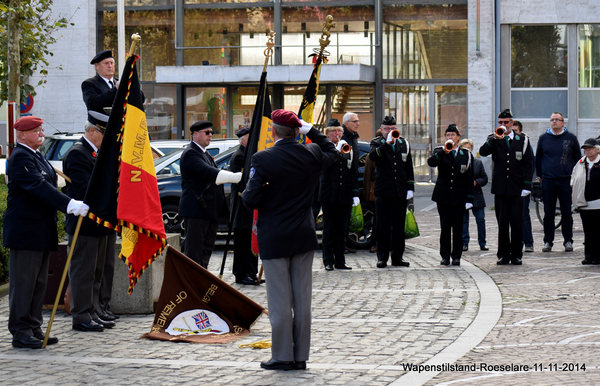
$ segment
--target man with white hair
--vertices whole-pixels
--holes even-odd
[[[358,115],[348,111],[343,118],[343,134],[341,139],[352,146],[352,170],[356,172],[356,177],[358,180],[358,172],[360,153],[358,142],[359,137],[358,130],[360,122]],[[347,246],[344,251],[347,253],[355,253],[356,250]],[[353,198],[355,206],[360,202],[357,193]],[[346,230],[346,235],[348,232],[349,221]]]

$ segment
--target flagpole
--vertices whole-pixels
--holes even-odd
[[[50,318],[48,324],[42,347],[42,348],[46,348],[53,322],[57,309],[59,301],[62,291],[70,263],[75,247],[78,236],[82,222],[84,216],[80,216],[78,220],[72,241],[70,246],[68,255],[62,277],[59,286]]]
[[[232,213],[230,214],[229,223],[229,227],[227,236],[226,240],[226,244],[220,269],[219,279],[222,279],[223,275],[232,232],[233,224],[239,203],[239,198],[242,192],[238,192],[238,194],[233,197],[234,202],[233,203]],[[268,65],[268,62],[273,53],[275,31],[270,31],[268,35],[268,39],[266,44],[267,48],[264,50],[265,60],[262,73],[265,73]],[[245,165],[246,152],[244,152],[244,160],[242,165]],[[257,282],[257,285],[260,284],[260,278]],[[262,271],[262,265],[261,267],[261,273]]]

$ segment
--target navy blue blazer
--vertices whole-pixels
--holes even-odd
[[[210,220],[217,220],[223,211],[225,199],[223,186],[215,184],[216,178],[220,170],[216,166],[210,154],[204,152],[197,144],[192,141],[185,149],[182,154],[180,162],[182,181],[182,195],[179,205],[179,216],[186,217],[200,218]]]
[[[117,91],[117,87],[110,88],[100,75],[97,75],[82,82],[81,88],[82,88],[83,99],[86,105],[87,109],[103,113],[105,114],[103,107],[112,107]]]
[[[66,213],[70,198],[57,190],[56,175],[47,161],[38,157],[29,149],[18,143],[7,163],[8,187],[7,208],[5,213],[3,227],[3,247],[25,250],[46,251],[58,249],[58,239],[56,209]]]
[[[312,205],[315,189],[318,183],[320,173],[337,159],[339,153],[325,135],[312,127],[307,136],[313,143],[306,145],[301,145],[293,138],[282,139],[268,149],[255,153],[252,157],[252,167],[249,181],[242,195],[243,202],[249,209],[258,209],[257,232],[259,250],[261,259],[270,259],[288,257],[318,248]]]

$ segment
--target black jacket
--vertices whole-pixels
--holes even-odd
[[[66,212],[70,198],[57,190],[56,175],[48,162],[39,158],[29,149],[21,145],[17,144],[7,163],[8,188],[7,207],[4,215],[3,228],[3,247],[25,250],[46,251],[58,249],[57,219],[56,210]]]
[[[445,154],[443,147],[436,147],[427,162],[429,166],[438,168],[438,176],[436,184],[433,191],[432,200],[443,205],[448,205],[465,206],[465,203],[473,203],[474,197],[473,157],[467,149],[457,148],[456,157],[451,153]]]
[[[488,181],[488,177],[486,173],[482,161],[474,157],[473,158],[473,166],[474,180],[478,183],[474,188],[474,199],[473,204],[475,209],[487,207],[486,206],[484,195],[482,189],[483,186],[487,185]]]
[[[183,217],[191,217],[212,220],[217,220],[223,211],[225,199],[223,186],[215,184],[216,178],[220,170],[216,166],[210,154],[204,152],[197,144],[192,141],[185,149],[182,154],[180,162],[182,181],[182,195],[179,205],[179,214]]]
[[[239,228],[251,229],[253,220],[253,211],[245,207],[241,199],[241,194],[238,194],[238,184],[231,184],[230,211],[233,211],[234,198],[238,200],[237,207],[237,211],[235,214],[233,225],[234,229]],[[245,146],[240,145],[231,157],[230,164],[230,171],[235,172],[241,172],[244,165],[244,160]]]
[[[117,87],[110,88],[100,75],[97,75],[82,82],[82,85],[81,85],[84,103],[86,104],[87,110],[92,110],[105,114],[103,107],[112,107],[117,91]]]
[[[249,181],[242,195],[243,202],[249,209],[258,209],[257,234],[261,259],[270,259],[288,257],[318,248],[312,205],[315,187],[318,183],[320,172],[335,161],[338,155],[334,145],[319,131],[313,128],[308,132],[308,137],[313,143],[301,146],[294,138],[281,139],[268,149],[255,153],[252,157],[252,167]]]
[[[480,147],[479,152],[481,156],[486,156],[491,154],[493,162],[492,186],[491,193],[496,194],[515,196],[520,196],[523,189],[531,191],[533,168],[533,164],[532,153],[529,146],[527,136],[521,136],[515,133],[514,138],[510,144],[507,143],[506,138],[499,140],[495,139],[493,133],[488,137],[486,142]]]
[[[343,154],[339,153],[336,161],[322,172],[320,179],[319,202],[323,202],[343,204],[353,204],[353,197],[358,197],[359,192],[358,185],[358,174],[355,168],[355,163],[350,161],[350,154]]]
[[[358,143],[359,136],[358,133],[351,133],[345,126],[341,126],[343,127],[343,134],[340,140],[344,140],[352,146],[353,155],[353,159],[352,161],[356,170],[358,174],[358,172],[360,153],[360,149]]]
[[[396,197],[400,197],[405,198],[408,190],[414,190],[415,186],[414,181],[414,175],[412,158],[410,152],[410,144],[401,136],[394,146],[395,150],[393,150],[392,145],[387,143],[385,139],[381,137],[375,137],[370,144],[370,152],[369,157],[376,163],[377,173],[374,192],[375,196]]]

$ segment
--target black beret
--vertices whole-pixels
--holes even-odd
[[[396,119],[392,116],[387,116],[383,119],[382,124],[382,125],[387,126],[391,126],[396,125]]]
[[[460,133],[456,125],[457,124],[450,124],[445,131],[445,133],[452,132],[454,132],[460,135]]]
[[[341,125],[338,119],[334,118],[331,118],[328,122],[326,127],[341,127]]]
[[[296,114],[290,111],[282,109],[276,109],[271,114],[272,120],[274,123],[293,128],[298,128],[302,126],[300,120]]]
[[[504,110],[498,114],[498,118],[513,118],[513,116],[510,110],[511,109],[506,109]]]
[[[196,121],[190,128],[190,132],[199,131],[204,129],[213,127],[213,124],[209,121]]]
[[[100,52],[91,60],[90,64],[93,64],[98,63],[105,59],[109,58],[113,58],[113,54],[112,50],[105,50]]]
[[[587,138],[584,143],[581,147],[581,148],[592,147],[598,147],[599,145],[599,141],[593,138]]]
[[[243,127],[240,129],[235,133],[238,138],[240,138],[249,133],[250,131],[250,127],[246,126],[247,127]]]
[[[108,115],[104,114],[94,111],[90,110],[89,112],[88,110],[88,121],[96,127],[99,128],[103,134],[105,129],[106,131],[106,125],[108,121],[109,117]]]

